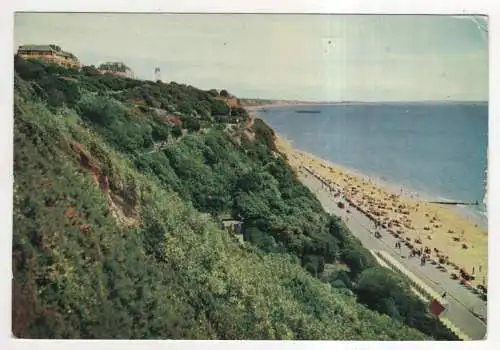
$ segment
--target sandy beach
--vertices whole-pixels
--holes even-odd
[[[430,258],[440,262],[450,273],[455,273],[460,276],[460,270],[475,277],[471,282],[474,285],[482,284],[487,286],[487,233],[485,229],[464,218],[447,206],[426,202],[388,188],[382,187],[370,179],[353,173],[337,165],[326,161],[307,153],[293,148],[290,142],[283,137],[278,135],[276,142],[279,151],[286,156],[290,165],[297,170],[302,166],[307,168],[331,187],[339,198],[343,197],[364,212],[374,221],[391,231],[417,250],[429,248]]]

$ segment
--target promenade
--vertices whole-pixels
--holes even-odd
[[[365,214],[353,207],[348,205],[344,198],[334,198],[329,188],[307,170],[302,167],[298,173],[299,178],[316,196],[328,213],[341,217],[349,229],[361,242],[368,249],[378,252],[382,252],[383,256],[389,257],[405,268],[428,289],[428,293],[433,293],[437,296],[446,291],[446,310],[441,316],[442,320],[448,321],[469,339],[476,340],[485,338],[487,328],[485,323],[480,318],[487,319],[487,303],[458,282],[450,278],[450,272],[443,272],[430,264],[421,265],[417,257],[409,257],[410,251],[404,244],[399,248],[395,248],[395,244],[398,240],[391,235],[387,230],[381,229],[377,230],[383,235],[378,239],[374,235],[375,225]],[[338,207],[339,200],[346,204],[344,210]],[[351,213],[346,213],[348,208]]]

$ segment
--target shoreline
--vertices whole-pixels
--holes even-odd
[[[443,201],[453,201],[448,198],[438,195],[433,195],[428,192],[394,181],[384,179],[382,175],[370,173],[370,174],[365,173],[361,170],[352,168],[320,157],[309,152],[304,151],[293,146],[293,141],[284,135],[279,133],[275,132],[276,136],[290,145],[294,150],[320,162],[325,162],[329,164],[333,167],[344,172],[362,179],[387,192],[397,196],[403,195],[404,199],[435,205],[453,212],[463,220],[467,221],[487,232],[488,228],[488,218],[486,205],[484,210],[474,210],[465,205],[438,204],[430,202]],[[254,116],[259,116],[256,110]]]
[[[375,186],[397,196],[403,195],[402,196],[407,199],[440,206],[454,212],[462,218],[462,219],[467,220],[487,231],[487,216],[485,215],[485,221],[482,221],[479,216],[482,215],[480,211],[474,211],[463,205],[443,204],[431,203],[437,201],[450,201],[450,199],[439,196],[433,196],[427,193],[401,183],[397,183],[382,179],[379,175],[373,174],[364,174],[361,170],[352,168],[318,157],[307,152],[305,152],[321,161],[327,162],[333,166],[345,172],[363,179],[371,183]]]
[[[430,202],[443,201],[453,201],[448,198],[440,196],[434,196],[429,193],[407,185],[384,179],[379,174],[367,174],[358,169],[354,169],[310,154],[321,161],[325,161],[342,170],[352,175],[362,178],[377,187],[397,196],[402,195],[407,199],[413,200],[425,203],[439,205],[442,207],[454,212],[463,219],[468,221],[486,231],[488,230],[487,216],[480,211],[476,211],[467,207],[466,205],[442,204],[432,203]]]
[[[464,217],[457,211],[464,208],[451,208],[446,205],[428,203],[418,197],[411,197],[405,192],[397,193],[396,187],[355,170],[334,163],[293,147],[293,142],[284,135],[276,133],[276,144],[279,151],[286,156],[288,164],[296,171],[301,167],[305,167],[311,170],[324,181],[334,187],[341,196],[346,197],[365,212],[367,216],[372,218],[389,228],[416,247],[428,247],[439,251],[439,256],[448,257],[449,261],[476,277],[472,284],[487,284],[488,261],[487,256],[487,228],[482,227],[469,218]],[[436,250],[432,254],[436,259]]]

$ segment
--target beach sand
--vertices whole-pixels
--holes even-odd
[[[459,268],[474,276],[473,285],[483,284],[487,287],[487,232],[483,228],[464,218],[446,206],[422,201],[380,186],[370,179],[355,174],[339,166],[323,160],[310,154],[294,149],[289,141],[277,134],[276,144],[280,153],[284,154],[292,168],[298,170],[300,166],[308,167],[314,174],[318,175],[364,211],[404,239],[410,239],[412,244],[416,249],[429,247],[431,251],[431,258],[447,257],[448,265],[448,271],[460,275]]]

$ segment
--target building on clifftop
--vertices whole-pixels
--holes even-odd
[[[109,74],[124,77],[133,79],[134,78],[134,74],[132,70],[122,62],[106,62],[101,64],[98,68],[101,74]]]
[[[58,64],[67,67],[76,68],[80,68],[81,65],[77,57],[71,53],[62,50],[60,46],[53,44],[48,45],[23,45],[19,46],[17,54],[25,59],[37,59],[52,63]]]

